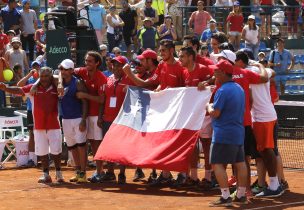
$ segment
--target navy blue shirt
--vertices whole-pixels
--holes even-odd
[[[212,143],[216,143],[238,145],[244,145],[244,128],[243,124],[245,105],[245,95],[243,89],[235,82],[231,81],[225,83],[219,88],[215,94],[213,108],[221,111],[221,115],[217,118],[212,119],[213,130],[214,130],[212,138]]]
[[[18,10],[17,9],[9,10],[8,4],[7,6],[1,9],[0,15],[2,19],[4,26],[4,31],[5,33],[11,29],[12,25],[20,25],[20,20],[21,16]],[[19,30],[15,30],[16,34],[19,34]]]
[[[156,40],[158,39],[158,35],[157,31],[154,27],[148,28],[142,27],[138,32],[138,36],[141,43],[141,47],[145,49],[147,49],[149,48],[153,50],[156,48]]]

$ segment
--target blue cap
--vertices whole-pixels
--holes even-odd
[[[113,59],[115,56],[113,53],[109,53],[109,51],[106,55],[106,57],[109,57]]]
[[[235,6],[240,6],[240,3],[237,1],[236,1],[232,4]]]
[[[23,6],[27,3],[31,1],[29,0],[22,0],[22,6]]]

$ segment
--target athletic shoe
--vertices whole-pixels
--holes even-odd
[[[104,174],[97,174],[97,172],[93,172],[95,173],[89,178],[88,179],[89,182],[94,183],[100,183],[102,178],[102,175]]]
[[[199,188],[200,184],[200,180],[199,179],[195,180],[194,180],[189,177],[188,177],[185,182],[184,185],[184,187],[191,188]]]
[[[45,173],[38,179],[38,183],[52,183],[52,179],[50,175],[46,173]]]
[[[248,204],[248,200],[246,196],[241,196],[243,197],[239,198],[235,195],[232,199],[233,204],[234,203],[241,204]]]
[[[259,186],[258,184],[254,186],[251,190],[253,195],[254,195],[258,194],[262,192],[266,189],[268,188],[265,186]]]
[[[153,180],[150,184],[150,186],[154,186],[167,185],[171,185],[172,181],[173,178],[171,172],[168,178],[163,177],[163,172],[161,172],[161,173],[157,179]]]
[[[237,180],[235,176],[231,176],[228,180],[228,186],[231,187],[236,185]]]
[[[135,172],[134,179],[133,177],[133,182],[137,182],[143,179],[144,177],[145,179],[145,174],[143,172],[141,168],[137,168]]]
[[[116,181],[116,175],[115,174],[110,172],[106,172],[101,178],[100,182],[111,182]]]
[[[125,184],[126,182],[126,178],[125,174],[121,173],[119,175],[118,173],[118,178],[117,183],[120,184]]]
[[[34,161],[30,159],[31,160],[28,160],[26,167],[31,168],[36,167],[36,165]]]
[[[286,180],[282,180],[281,183],[281,188],[285,191],[289,190],[289,185],[287,181]]]
[[[60,183],[64,182],[64,179],[61,171],[56,171],[56,177],[55,178],[58,183]]]
[[[151,171],[149,178],[148,179],[148,183],[151,183],[157,179],[157,173],[153,171],[152,173]]]
[[[185,184],[186,180],[186,176],[185,178],[184,174],[180,173],[178,173],[176,180],[173,180],[172,187],[181,187]]]
[[[209,204],[210,207],[216,207],[220,206],[231,207],[232,205],[232,201],[231,197],[229,197],[226,199],[225,199],[222,197],[219,198],[219,199],[210,203]]]
[[[204,191],[207,191],[219,188],[213,183],[214,182],[208,180],[204,178],[203,178],[200,184],[200,188]]]
[[[80,171],[76,171],[75,174],[76,175],[69,179],[71,180],[68,181],[73,182],[77,182],[78,180]]]
[[[275,190],[269,190],[271,189],[267,188],[262,192],[256,195],[256,197],[277,197],[281,196],[284,192],[284,191],[280,185],[277,190],[273,191]]]
[[[77,183],[86,183],[87,182],[86,173],[84,172],[79,172],[78,179],[77,178]]]

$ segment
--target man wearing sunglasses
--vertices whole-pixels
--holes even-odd
[[[269,60],[269,66],[275,70],[276,74],[275,79],[277,87],[276,86],[277,90],[280,94],[284,94],[285,89],[286,79],[285,75],[293,68],[294,64],[294,58],[292,54],[291,54],[289,50],[285,49],[285,43],[284,39],[280,38],[277,43],[277,48],[270,53]]]
[[[150,17],[153,23],[157,23],[159,21],[158,16],[157,9],[156,11],[153,7],[152,9],[152,0],[146,0],[145,3],[145,4],[144,8],[140,9],[140,16],[142,20],[143,20],[148,17],[149,19]]]
[[[75,94],[80,91],[83,92],[87,92],[83,82],[77,78],[73,75],[74,69],[74,65],[73,61],[69,59],[64,59],[59,66],[59,67],[63,81],[64,91],[64,95],[60,99],[60,104],[62,112],[62,126],[68,149],[72,152],[73,158],[75,163],[76,175],[70,179],[70,182],[86,182],[86,164],[87,160],[86,151],[86,123],[88,112],[88,104],[87,100],[83,99],[78,99]]]

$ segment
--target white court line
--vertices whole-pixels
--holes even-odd
[[[246,210],[257,210],[271,208],[280,207],[299,204],[304,204],[304,201],[302,201],[300,202],[285,203],[283,204],[275,205],[260,207],[248,209]]]

